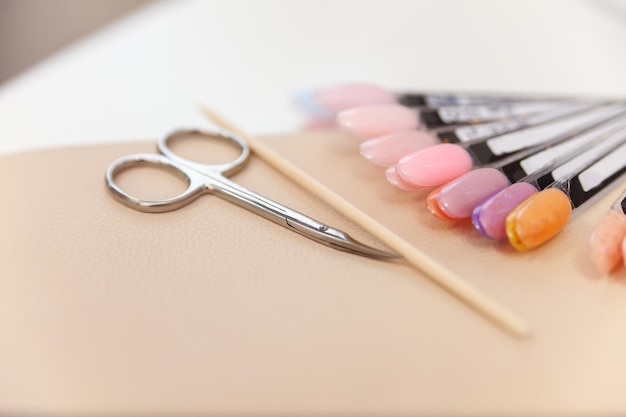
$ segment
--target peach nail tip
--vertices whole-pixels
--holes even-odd
[[[526,199],[538,191],[535,187],[530,184],[523,182],[519,182],[511,185],[503,189],[476,206],[472,212],[472,223],[476,229],[481,235],[490,239],[499,240],[506,239],[506,221],[507,215]]]
[[[323,109],[327,112],[336,113],[348,109],[363,106],[381,104],[391,104],[396,103],[395,95],[386,89],[374,84],[362,82],[351,82],[349,83],[340,83],[321,87],[310,92],[311,96],[310,100],[314,102],[316,107]]]
[[[622,242],[621,246],[622,254],[622,258],[624,262],[624,263],[626,267],[626,237]]]
[[[418,131],[406,131],[398,132],[365,141],[360,144],[359,149],[360,153],[364,158],[377,165],[387,167],[393,165],[404,156],[408,154],[424,148],[436,145],[438,142],[434,136],[426,132]]]
[[[397,173],[407,182],[424,188],[435,187],[445,184],[463,175],[471,170],[473,163],[472,159],[468,152],[461,146],[454,144],[438,144],[409,154],[400,159],[396,165]]]
[[[403,106],[395,104],[388,104],[384,105],[374,105],[358,107],[342,111],[337,116],[337,125],[346,133],[356,138],[363,139],[370,139],[381,136],[400,131],[415,130],[418,125],[418,118],[415,111]]]
[[[506,233],[510,244],[516,249],[522,251],[534,249],[557,235],[567,224],[570,218],[572,210],[571,203],[566,194],[557,189],[549,188],[532,195],[510,213],[506,220]]]
[[[597,270],[604,274],[609,274],[622,264],[623,260],[622,244],[626,235],[626,216],[614,210],[611,210],[603,216],[593,230],[589,240],[590,252],[590,260]]]

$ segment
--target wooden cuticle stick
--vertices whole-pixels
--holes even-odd
[[[201,112],[211,121],[217,125],[240,136],[247,141],[253,153],[274,168],[348,218],[378,239],[404,258],[411,265],[422,272],[449,293],[502,329],[515,336],[521,338],[528,336],[530,328],[527,322],[502,306],[459,277],[404,239],[393,232],[285,159],[255,137],[246,133],[216,113],[204,107],[200,107]]]

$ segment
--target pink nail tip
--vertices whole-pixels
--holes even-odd
[[[415,111],[403,106],[392,104],[386,105],[375,105],[359,107],[345,110],[338,114],[337,119],[338,126],[351,136],[362,139],[368,139],[392,133],[416,129],[418,125],[418,117]]]
[[[332,129],[336,127],[334,119],[330,119],[321,117],[311,117],[304,123],[301,129],[307,131],[324,130],[328,130]]]
[[[524,182],[519,182],[511,185],[491,196],[475,207],[472,213],[472,221],[475,228],[484,236],[491,239],[499,240],[507,238],[505,227],[507,215],[516,207],[533,194],[539,191],[533,186]]]
[[[508,178],[499,170],[491,168],[481,168],[467,173],[446,185],[439,192],[436,198],[437,205],[445,215],[452,219],[469,219],[475,207],[488,197],[510,185]]]
[[[402,179],[411,184],[425,188],[434,187],[447,183],[470,171],[473,163],[472,159],[468,152],[461,146],[453,144],[438,144],[409,154],[401,158],[396,165],[396,170]]]
[[[395,96],[387,90],[374,84],[353,82],[355,83],[345,83],[332,85],[316,89],[313,94],[314,101],[321,107],[332,113],[337,113],[341,111],[357,107],[364,106],[382,104],[392,104],[396,102]]]
[[[590,258],[595,267],[601,272],[607,274],[616,269],[622,262],[623,257],[622,250],[622,244],[625,240],[626,232],[626,216],[619,212],[612,210],[605,215],[595,227],[590,237]]]
[[[390,166],[385,172],[385,175],[388,182],[398,188],[404,191],[415,191],[423,189],[422,187],[418,187],[414,185],[408,183],[403,180],[397,173],[394,166]]]
[[[433,146],[439,143],[435,137],[427,132],[415,131],[403,131],[368,140],[361,143],[359,148],[361,155],[373,163],[380,166],[390,166],[394,164],[404,156],[412,152],[428,147]]]

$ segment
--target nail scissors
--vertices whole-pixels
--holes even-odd
[[[187,205],[203,194],[210,193],[218,195],[226,200],[249,210],[278,224],[332,248],[372,258],[396,258],[397,255],[379,250],[360,243],[347,234],[249,190],[226,178],[238,172],[244,167],[250,156],[250,149],[246,141],[231,132],[220,131],[179,130],[157,141],[158,154],[136,154],[123,157],[113,162],[106,171],[106,183],[115,198],[124,205],[142,212],[157,213],[175,210]],[[116,175],[124,170],[146,165],[169,169],[187,182],[187,188],[179,195],[171,198],[159,200],[147,200],[128,195],[115,181]],[[211,164],[198,163],[177,155],[169,146],[172,141],[189,135],[206,140],[218,140],[234,143],[241,151],[237,158],[227,163]]]

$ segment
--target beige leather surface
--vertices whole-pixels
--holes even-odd
[[[338,133],[324,132],[263,138],[268,144],[504,305],[531,322],[533,336],[521,342],[501,331],[402,262],[374,261],[327,248],[213,196],[205,196],[181,210],[160,214],[142,214],[114,202],[104,185],[104,172],[111,161],[128,153],[154,151],[154,141],[37,151],[0,158],[0,410],[60,415],[106,413],[284,415],[600,415],[626,413],[626,274],[623,267],[611,280],[596,275],[588,261],[586,242],[591,228],[621,190],[616,189],[575,219],[561,235],[535,252],[521,253],[479,237],[469,224],[446,224],[426,213],[423,193],[403,193],[386,184],[381,170],[358,157],[356,142]],[[354,237],[376,245],[376,240],[253,157],[248,167],[232,179],[253,190],[351,233]]]

